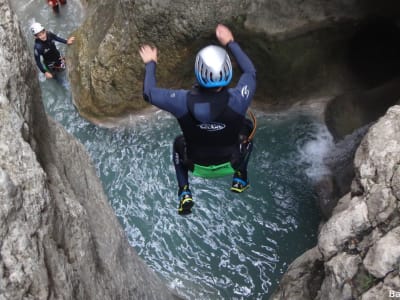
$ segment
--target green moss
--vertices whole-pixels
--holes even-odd
[[[361,269],[356,275],[352,282],[354,287],[358,294],[359,295],[363,294],[365,292],[375,285],[378,281],[378,279],[376,278],[365,270],[366,269]]]

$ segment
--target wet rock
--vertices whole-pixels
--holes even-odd
[[[320,287],[324,275],[323,260],[321,254],[316,247],[306,252],[292,263],[283,277],[278,288],[271,297],[270,300],[286,299],[307,300],[315,298]]]
[[[308,299],[383,299],[396,296],[392,293],[400,292],[400,278],[398,269],[400,237],[400,219],[398,215],[399,168],[400,162],[400,106],[396,105],[388,109],[387,113],[371,126],[361,142],[356,152],[354,160],[355,172],[355,188],[343,197],[333,211],[332,217],[322,225],[318,240],[318,248],[322,255],[321,263],[324,267],[323,278],[310,276],[307,280],[311,283],[317,278],[321,282],[316,296]],[[279,290],[291,295],[295,295],[301,293],[299,286],[282,281]],[[291,265],[283,278],[292,278],[292,282],[305,278],[298,275],[307,272],[308,268],[292,270]],[[287,299],[282,294],[278,293],[276,299]],[[307,251],[303,256],[308,257]]]

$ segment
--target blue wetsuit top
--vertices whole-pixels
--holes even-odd
[[[207,165],[227,162],[238,139],[239,131],[242,126],[244,118],[254,96],[256,85],[256,71],[252,62],[236,42],[230,42],[227,46],[236,60],[242,72],[239,80],[236,86],[232,88],[224,88],[222,92],[214,92],[207,89],[198,89],[194,94],[191,90],[158,88],[156,84],[156,63],[152,61],[146,64],[146,70],[144,84],[144,99],[161,109],[169,112],[177,118],[186,140],[188,149],[188,156],[196,163]]]
[[[46,68],[42,65],[40,57],[43,56],[44,63],[48,69],[50,64],[54,63],[58,63],[61,56],[60,52],[58,50],[55,45],[55,41],[60,42],[66,44],[67,40],[64,39],[51,32],[47,31],[47,40],[43,41],[37,38],[35,39],[34,48],[34,55],[36,63],[41,72],[43,73],[47,72]]]

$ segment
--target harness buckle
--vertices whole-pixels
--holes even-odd
[[[58,62],[53,62],[48,65],[51,70],[57,72],[61,72],[65,70],[66,68],[66,66],[65,57],[61,56]]]

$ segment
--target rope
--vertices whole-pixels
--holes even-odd
[[[248,137],[247,140],[249,143],[252,140],[255,134],[257,126],[257,121],[255,115],[254,116],[253,112],[249,111],[248,112],[253,122],[253,127],[252,131]]]

